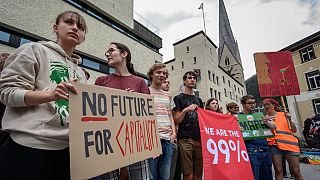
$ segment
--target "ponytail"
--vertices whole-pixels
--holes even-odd
[[[126,65],[128,70],[130,74],[135,75],[137,75],[134,69],[133,64],[129,62],[129,64],[127,61]]]

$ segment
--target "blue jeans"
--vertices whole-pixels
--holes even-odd
[[[150,158],[148,159],[150,172],[150,180],[169,180],[170,178],[171,161],[172,159],[174,148],[174,144],[171,143],[170,140],[167,140],[161,139],[162,151],[162,155],[156,158]]]
[[[271,154],[267,150],[263,150],[255,148],[249,148],[248,151],[250,161],[254,177],[255,180],[272,180],[272,169],[271,171],[272,163]]]

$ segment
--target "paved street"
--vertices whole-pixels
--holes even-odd
[[[306,180],[319,180],[320,178],[320,165],[314,165],[302,163],[300,163],[300,167],[304,178]],[[284,178],[285,180],[289,180],[291,178]]]

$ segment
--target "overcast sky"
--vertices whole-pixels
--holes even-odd
[[[245,75],[245,80],[256,73],[254,68],[253,53],[258,52],[277,51],[320,30],[320,0],[224,0],[231,26],[234,36],[238,42]],[[204,7],[207,33],[211,40],[217,45],[219,44],[218,23],[218,4],[219,0],[134,0],[134,11],[138,13],[154,25],[159,28],[159,34],[162,39],[163,47],[160,51],[163,55],[163,60],[167,61],[174,58],[173,48],[172,44],[203,29],[202,11],[198,9],[201,3],[204,2]]]

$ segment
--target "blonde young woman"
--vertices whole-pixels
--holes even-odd
[[[85,75],[78,65],[82,60],[78,57],[73,55],[74,49],[84,41],[87,28],[84,18],[76,12],[70,11],[66,11],[57,16],[53,29],[57,36],[57,42],[38,42],[26,44],[20,47],[10,55],[6,61],[4,69],[1,73],[0,82],[0,99],[7,107],[2,122],[3,129],[11,133],[4,145],[0,155],[0,176],[2,180],[21,179],[56,179],[65,180],[70,179],[69,144],[69,115],[68,111],[69,107],[69,93],[77,93],[75,87],[68,83],[71,81],[86,82]]]
[[[283,179],[283,169],[282,165],[283,155],[287,160],[291,170],[296,180],[301,180],[303,179],[302,175],[300,171],[299,162],[299,157],[300,151],[298,141],[298,139],[293,136],[293,133],[297,131],[296,127],[289,117],[284,113],[279,110],[278,106],[278,102],[272,99],[265,99],[263,102],[263,106],[265,110],[266,118],[271,121],[276,125],[276,129],[272,131],[274,131],[275,137],[273,138],[267,138],[268,142],[272,156],[272,161],[274,166],[276,179],[281,180]],[[292,129],[289,129],[288,121],[290,124]]]

